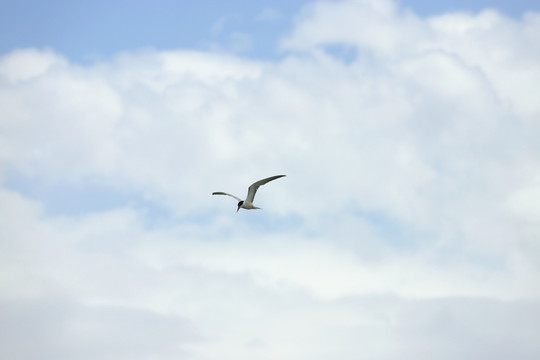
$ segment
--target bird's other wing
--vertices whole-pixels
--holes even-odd
[[[212,195],[226,195],[234,198],[238,201],[242,201],[241,199],[231,194],[230,194],[223,192],[213,192]]]
[[[258,181],[249,186],[248,190],[248,194],[246,198],[246,202],[248,202],[253,203],[256,192],[259,187],[260,186],[265,184],[273,180],[286,176],[287,175],[277,175],[275,176],[269,177]]]

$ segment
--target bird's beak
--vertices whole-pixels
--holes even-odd
[[[237,209],[237,213],[239,211],[240,207],[238,207]]]

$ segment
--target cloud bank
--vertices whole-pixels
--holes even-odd
[[[518,21],[491,10],[476,14],[454,13],[424,19],[390,1],[316,2],[299,13],[292,32],[281,42],[282,60],[256,61],[232,55],[181,50],[121,53],[109,60],[81,67],[51,49],[18,49],[0,58],[0,333],[0,347],[10,359],[149,359],[265,359],[371,359],[538,358],[540,349],[535,336],[540,330],[540,145],[540,54],[535,43],[540,33],[540,13],[527,13]],[[211,197],[211,191],[227,191],[241,196],[251,182],[280,172],[289,175],[260,189],[256,202],[265,210],[236,213],[233,200]]]

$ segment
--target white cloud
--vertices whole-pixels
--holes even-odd
[[[320,45],[334,43],[350,43],[358,46],[360,51],[367,50],[368,53],[385,56],[406,55],[423,41],[425,36],[430,36],[429,32],[424,21],[411,12],[407,12],[398,7],[393,1],[359,0],[361,1],[343,1],[337,7],[334,3],[327,1],[315,2],[305,7],[299,18],[291,36],[283,40],[282,47],[288,50],[309,50]],[[338,23],[341,26],[333,26]]]
[[[1,71],[0,75],[5,79],[11,82],[23,81],[33,79],[41,75],[54,70],[54,66],[64,66],[67,64],[67,60],[58,55],[51,50],[46,50],[42,51],[35,49],[23,49],[19,50],[16,50],[4,56],[1,61],[0,66]]]
[[[492,11],[421,18],[389,1],[318,2],[304,9],[290,36],[283,40],[284,58],[278,61],[255,61],[223,54],[183,51],[123,53],[108,61],[85,66],[74,65],[54,51],[18,50],[0,58],[0,312],[4,328],[23,321],[35,324],[35,338],[43,336],[35,349],[46,358],[59,358],[66,354],[75,359],[100,358],[168,357],[251,359],[401,358],[404,352],[415,358],[508,358],[509,353],[525,359],[538,358],[537,332],[540,305],[538,228],[539,110],[539,54],[533,44],[539,33],[539,17],[533,12],[516,21]],[[160,217],[131,202],[116,208],[79,214],[53,214],[16,180],[21,178],[41,184],[99,184],[164,208],[172,214],[147,226],[147,217]],[[251,181],[280,172],[289,175],[260,189],[256,201],[265,210],[236,213],[233,200],[212,197],[210,192],[220,190],[242,195]],[[13,360],[33,356],[25,343],[15,341],[25,330],[20,327],[5,344]],[[335,43],[353,48],[355,56],[345,61],[327,49]],[[124,333],[123,341],[111,344],[105,336]],[[146,331],[149,326],[171,336],[161,337]],[[58,329],[45,335],[40,326]],[[47,316],[52,307],[57,320]]]

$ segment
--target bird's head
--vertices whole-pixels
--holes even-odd
[[[239,201],[238,204],[237,213],[243,204],[244,202],[244,201]]]

